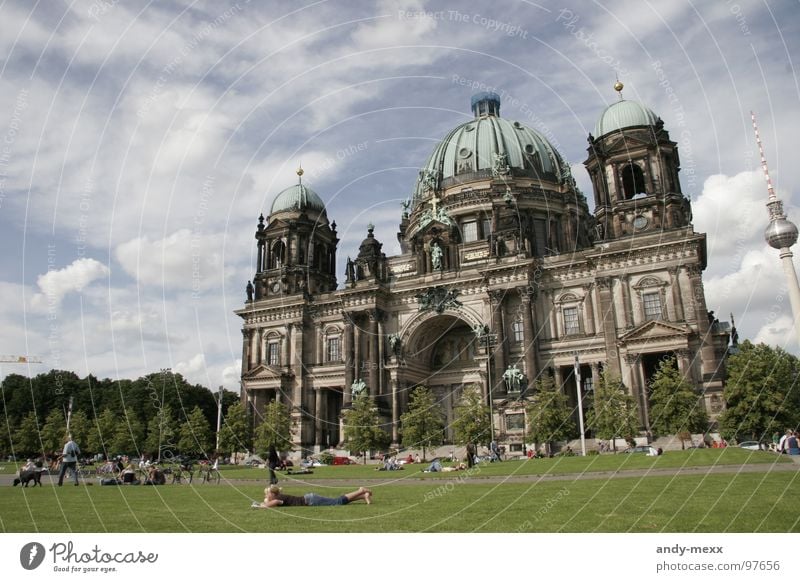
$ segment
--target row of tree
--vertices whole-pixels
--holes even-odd
[[[223,392],[223,421],[218,452],[213,441],[217,407],[214,395],[204,386],[189,384],[181,375],[166,370],[133,380],[98,380],[92,376],[81,379],[71,372],[54,371],[31,378],[11,374],[2,382],[2,409],[6,430],[0,431],[0,450],[28,456],[60,450],[63,443],[69,401],[73,402],[70,429],[84,451],[90,453],[160,456],[179,453],[201,457],[250,450],[264,455],[271,445],[282,451],[291,450],[293,425],[289,409],[278,401],[268,402],[256,424],[235,393]],[[800,412],[800,360],[781,349],[744,341],[727,362],[728,375],[724,396],[727,406],[719,419],[718,429],[725,439],[769,441],[773,433],[796,427]],[[654,435],[677,435],[684,443],[692,433],[708,432],[709,420],[700,396],[679,372],[673,359],[662,361],[651,382],[649,393],[649,422]],[[631,438],[639,433],[640,423],[636,403],[617,378],[604,373],[587,406],[586,428],[602,439]],[[572,406],[550,377],[541,377],[526,405],[526,439],[542,445],[578,437]],[[410,394],[408,410],[400,418],[403,447],[427,449],[444,444],[445,416],[430,389],[420,385]],[[387,448],[391,440],[371,399],[366,395],[356,398],[344,418],[344,438],[350,450],[360,452]],[[478,388],[466,388],[456,408],[452,427],[456,444],[489,444],[492,418]]]

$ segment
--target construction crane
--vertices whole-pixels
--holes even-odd
[[[41,359],[35,356],[28,356],[6,355],[0,355],[0,363],[15,363],[19,364],[34,363],[42,363]]]

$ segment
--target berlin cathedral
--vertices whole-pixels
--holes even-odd
[[[572,176],[569,165],[540,132],[501,116],[499,95],[487,91],[472,97],[473,118],[455,127],[440,141],[419,173],[413,196],[398,210],[400,255],[386,256],[371,224],[355,258],[348,258],[342,285],[336,274],[337,229],[320,196],[299,180],[275,196],[268,217],[259,216],[256,233],[257,264],[244,307],[235,312],[243,319],[242,397],[258,418],[268,402],[277,398],[292,411],[295,448],[312,452],[343,445],[342,417],[357,393],[364,391],[372,397],[394,446],[399,443],[409,392],[420,384],[432,389],[446,417],[446,438],[451,441],[454,410],[465,387],[478,386],[491,408],[495,438],[511,455],[524,451],[525,403],[540,375],[551,375],[577,409],[578,393],[591,393],[604,369],[619,378],[636,401],[642,434],[650,434],[648,384],[661,359],[674,356],[681,374],[694,385],[712,419],[721,411],[725,357],[732,330],[707,311],[702,274],[707,262],[706,235],[693,230],[690,200],[681,193],[679,152],[663,121],[645,105],[622,98],[619,82],[620,99],[602,112],[589,139],[585,164],[594,192],[594,213]]]

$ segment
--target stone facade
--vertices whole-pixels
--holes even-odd
[[[257,228],[258,268],[245,306],[236,312],[243,320],[242,395],[257,417],[267,401],[277,398],[292,408],[297,448],[313,451],[342,444],[342,411],[352,404],[352,389],[362,384],[375,401],[395,444],[399,443],[400,415],[406,410],[409,390],[423,384],[434,390],[449,422],[464,386],[478,385],[492,405],[495,435],[509,452],[522,451],[526,389],[542,374],[552,375],[574,404],[577,400],[573,365],[578,355],[584,393],[591,390],[605,367],[620,377],[638,403],[642,432],[649,431],[647,384],[661,357],[675,357],[681,371],[703,395],[712,418],[720,410],[729,330],[707,312],[701,275],[706,266],[706,237],[691,227],[691,206],[680,190],[678,149],[659,119],[644,107],[624,101],[625,108],[640,107],[647,115],[641,123],[629,115],[601,137],[590,136],[586,167],[593,183],[595,207],[593,215],[561,156],[535,131],[499,118],[499,98],[489,93],[473,101],[475,119],[459,126],[441,142],[422,171],[413,198],[405,203],[398,230],[401,255],[386,257],[371,225],[355,259],[347,259],[343,288],[336,287],[336,229],[315,193],[304,187],[304,197],[278,195],[266,223],[261,219]],[[509,381],[508,369],[522,371],[523,382]],[[613,121],[614,104],[603,115]]]

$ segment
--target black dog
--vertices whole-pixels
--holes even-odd
[[[24,487],[27,487],[31,480],[34,482],[34,487],[38,484],[41,488],[41,472],[37,469],[32,470],[21,471],[19,477],[14,479],[13,486],[15,486],[22,483]]]

